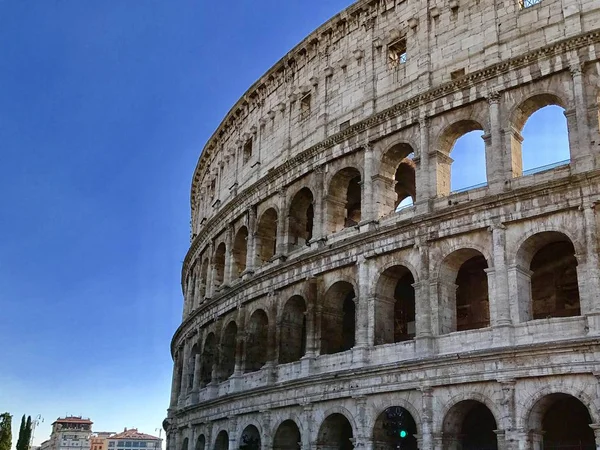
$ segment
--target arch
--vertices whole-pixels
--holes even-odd
[[[418,444],[416,436],[418,433],[418,428],[415,420],[410,412],[402,406],[389,406],[378,415],[373,428],[373,448],[376,450],[387,450],[391,448],[400,448],[404,450],[418,450]]]
[[[357,169],[353,167],[347,167],[338,171],[331,179],[326,199],[327,207],[327,214],[326,218],[328,231],[332,233],[339,231],[345,228],[357,225],[361,219],[361,172]]]
[[[317,448],[325,450],[351,450],[354,448],[353,441],[354,435],[352,425],[346,416],[340,413],[333,413],[326,417],[319,429],[317,441]]]
[[[188,362],[188,378],[187,387],[188,391],[192,390],[194,384],[194,380],[197,375],[196,372],[196,361],[197,357],[201,354],[200,347],[199,343],[195,343],[192,347],[189,357]]]
[[[306,302],[302,296],[296,295],[290,298],[285,304],[281,318],[281,333],[279,341],[279,363],[283,364],[298,361],[305,354],[306,346]]]
[[[221,242],[216,248],[213,260],[214,262],[214,286],[218,287],[222,285],[224,281],[225,267],[226,251],[226,247],[225,243]]]
[[[453,404],[444,416],[442,432],[444,439],[444,448],[483,449],[493,450],[498,448],[497,438],[495,432],[499,428],[496,417],[492,411],[486,404],[476,400],[470,399],[466,399]]]
[[[202,386],[209,384],[212,380],[212,375],[213,367],[217,361],[216,346],[216,335],[212,332],[207,335],[207,336],[204,342],[203,351],[201,361],[200,381]]]
[[[242,433],[239,446],[240,450],[261,450],[261,438],[260,433],[256,426],[252,425],[247,425]]]
[[[375,345],[394,343],[413,339],[416,335],[415,292],[413,285],[415,281],[413,275],[407,267],[398,265],[387,268],[380,276],[375,291],[376,295],[375,306]]]
[[[381,217],[387,214],[394,212],[400,204],[408,198],[413,202],[416,201],[416,166],[411,156],[415,153],[413,149],[408,143],[400,142],[392,146],[383,154],[377,179],[374,186],[376,194],[376,199],[375,203],[381,205],[379,215]]]
[[[186,436],[183,441],[182,443],[181,450],[189,450],[189,440]]]
[[[247,329],[246,355],[244,373],[259,371],[266,363],[268,354],[268,329],[269,325],[268,317],[265,311],[261,309],[257,309],[252,314],[249,320]]]
[[[224,329],[221,344],[220,364],[218,377],[219,381],[223,381],[229,378],[234,373],[237,348],[237,334],[238,328],[235,321],[231,321]]]
[[[440,333],[444,333],[489,327],[490,320],[488,282],[486,270],[488,266],[486,257],[480,252],[473,248],[461,248],[454,251],[445,257],[440,267],[438,283],[439,299],[439,313]]]
[[[461,171],[463,175],[470,174],[474,176],[472,167],[473,159],[477,157],[473,152],[474,142],[469,139],[468,145],[464,148],[460,145],[460,154],[465,156],[465,161],[456,165],[453,164],[453,160],[450,156],[452,151],[456,148],[457,141],[461,138],[469,133],[477,131],[484,132],[484,127],[478,121],[471,119],[464,119],[453,123],[444,129],[439,136],[437,142],[436,174],[437,184],[437,194],[441,196],[446,196],[457,189],[452,183],[452,171]],[[477,167],[478,172],[484,171],[482,179],[487,179],[485,160],[485,145],[484,148],[483,167]],[[462,164],[471,163],[471,166],[462,168]],[[462,184],[471,185],[470,181]]]
[[[561,117],[560,121],[552,120],[552,146],[544,148],[543,152],[536,150],[544,144],[539,143],[528,152],[527,145],[528,140],[524,140],[524,136],[533,139],[533,130],[526,130],[530,118],[543,109],[549,111],[554,107],[562,109],[563,115],[568,103],[557,94],[549,92],[538,92],[531,95],[515,106],[510,113],[510,143],[512,159],[512,171],[514,178],[538,171],[540,167],[546,167],[551,164],[565,161],[570,159],[570,155],[560,152],[553,158],[547,157],[557,145],[557,136],[563,135],[563,143],[569,146],[569,131],[566,117]],[[531,161],[524,157],[524,150],[528,153],[532,153]]]
[[[234,239],[232,254],[233,262],[232,269],[233,267],[231,278],[234,279],[242,276],[243,273],[246,269],[247,254],[248,250],[247,246],[248,238],[248,229],[243,225],[237,232]]]
[[[527,425],[532,439],[543,435],[544,448],[575,448],[585,450],[596,450],[594,431],[588,426],[593,423],[589,407],[576,397],[566,393],[552,393],[544,396],[537,400],[530,410]]]
[[[197,439],[195,447],[195,450],[206,450],[206,438],[204,434],[200,434]]]
[[[581,309],[577,270],[577,262],[574,245],[570,238],[565,233],[554,231],[545,231],[528,237],[520,246],[516,255],[516,262],[519,269],[517,281],[518,285],[518,301],[522,319],[526,320],[558,317],[581,316]]]
[[[223,430],[221,430],[218,434],[215,440],[215,444],[214,449],[217,450],[229,450],[229,437],[227,431]]]
[[[275,256],[277,249],[277,230],[278,216],[277,211],[273,208],[268,208],[261,216],[258,222],[256,237],[256,253],[258,260],[258,264],[262,265],[268,262]]]
[[[309,243],[313,235],[314,213],[314,197],[312,192],[309,188],[304,187],[295,194],[290,204],[289,215],[289,219],[288,239],[290,250],[301,248]]]
[[[301,450],[301,433],[297,424],[292,419],[287,419],[278,426],[274,435],[273,444],[273,450]]]
[[[345,351],[351,349],[355,343],[355,305],[354,301],[356,296],[354,287],[348,281],[337,281],[325,292],[321,324],[321,354],[331,354]]]

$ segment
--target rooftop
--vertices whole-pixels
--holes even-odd
[[[57,423],[79,424],[93,424],[93,422],[88,418],[83,418],[80,416],[68,416],[64,418],[58,418],[53,424],[53,425]]]
[[[137,428],[133,428],[131,429],[126,429],[121,433],[116,434],[110,437],[110,439],[123,439],[144,440],[159,440],[159,438],[148,434],[138,432]]]

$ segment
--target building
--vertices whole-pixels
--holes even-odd
[[[52,429],[50,439],[41,444],[41,450],[91,450],[91,429],[93,422],[86,418],[79,416],[70,416],[63,418],[58,418],[52,425]]]
[[[107,439],[111,436],[115,434],[114,432],[93,432],[91,439],[91,450],[107,450]]]
[[[125,428],[123,432],[118,434],[115,434],[107,438],[107,446],[108,450],[126,450],[155,449],[160,450],[162,447],[162,440],[158,437],[153,436],[139,432],[136,428],[129,429]]]
[[[574,1],[557,0],[449,1],[360,0],[313,32],[261,77],[238,101],[206,144],[194,173],[191,192],[192,241],[182,269],[183,319],[170,344],[174,365],[171,401],[165,423],[168,450],[260,448],[287,449],[485,449],[600,448],[600,275],[598,242],[600,182],[600,0]],[[530,115],[553,104],[563,109],[569,159],[527,171],[523,169],[523,153],[531,150],[521,133]],[[483,132],[484,184],[460,190],[452,188],[452,171],[459,171],[451,156],[457,139],[474,129]]]

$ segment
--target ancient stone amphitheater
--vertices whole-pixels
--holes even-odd
[[[600,281],[597,203],[600,199],[600,0],[360,0],[317,29],[258,80],[234,106],[204,148],[194,174],[191,193],[192,242],[183,266],[184,318],[172,341],[174,369],[171,403],[165,423],[169,450],[284,449],[600,449]],[[563,108],[570,155],[568,161],[524,172],[522,129],[532,113],[551,104]],[[453,149],[458,138],[474,130],[482,130],[486,183],[466,189],[452,189]]]

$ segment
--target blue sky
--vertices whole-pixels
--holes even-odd
[[[51,421],[68,413],[92,418],[95,431],[120,431],[126,426],[154,434],[165,416],[171,384],[170,339],[181,318],[180,267],[189,243],[189,192],[192,173],[203,145],[232,105],[254,81],[310,31],[348,5],[352,0],[232,0],[228,2],[187,0],[0,0],[0,190],[3,200],[0,210],[0,410],[15,414],[15,428],[22,413],[45,418],[36,431],[35,444],[48,438]],[[452,156],[475,155],[479,139],[458,146]],[[459,175],[465,185],[475,184],[468,170]]]

